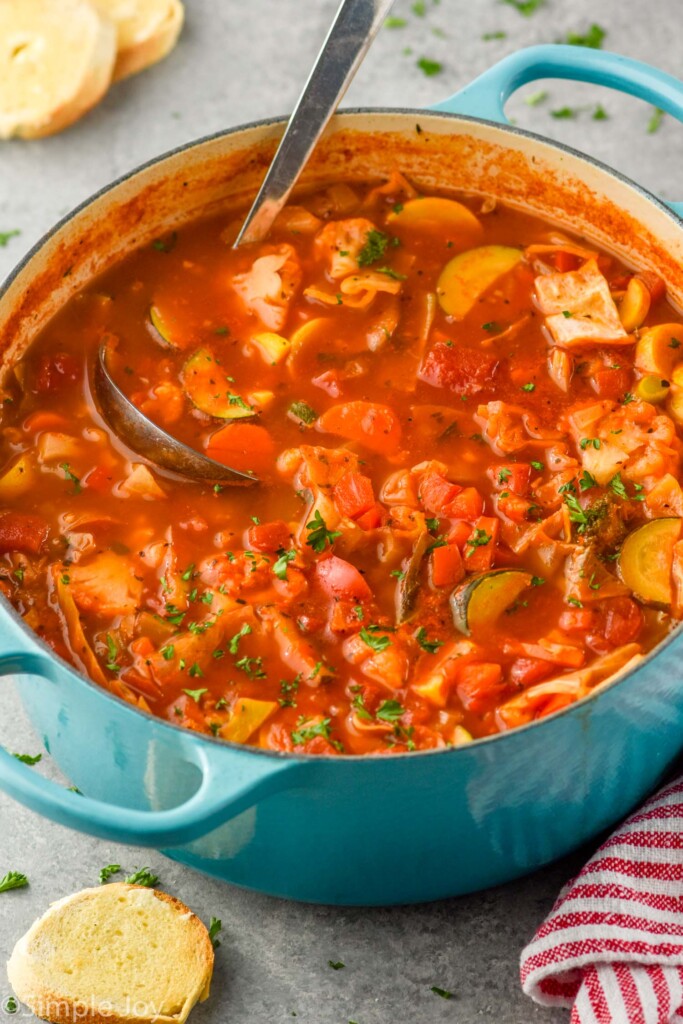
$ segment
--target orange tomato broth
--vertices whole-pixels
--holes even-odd
[[[616,571],[624,535],[654,518],[681,516],[680,444],[672,405],[679,391],[674,370],[654,403],[638,398],[637,345],[650,324],[669,323],[674,357],[683,328],[659,281],[523,212],[469,196],[447,205],[415,207],[416,190],[396,172],[383,186],[337,185],[300,198],[281,214],[267,242],[231,249],[239,221],[221,217],[192,224],[131,254],[66,304],[35,340],[6,383],[3,406],[0,505],[1,587],[31,627],[59,653],[106,688],[153,714],[196,731],[270,749],[329,754],[378,754],[456,745],[543,717],[575,701],[663,638],[679,616],[678,541],[673,547],[671,605],[660,607],[635,598]],[[112,374],[140,408],[169,432],[225,463],[261,476],[258,486],[222,487],[177,481],[147,467],[112,436],[94,410],[87,380],[98,346],[106,337]],[[514,247],[516,263],[480,288],[492,256],[476,271],[472,306],[463,316],[448,314],[441,303],[462,302],[462,282],[449,297],[440,273],[457,254],[486,246]],[[490,602],[468,602],[468,586],[501,567],[516,571],[522,590],[490,621]],[[200,402],[222,415],[210,415],[192,403],[193,370],[213,360]],[[576,308],[543,314],[549,285]],[[614,465],[600,483],[586,468],[610,451]],[[581,272],[600,298],[582,313]],[[467,619],[456,624],[449,599],[456,588]],[[275,349],[262,347],[267,332],[280,336]],[[631,333],[614,327],[620,309]],[[581,341],[578,320],[595,336]]]

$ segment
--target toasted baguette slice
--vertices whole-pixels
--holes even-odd
[[[213,947],[204,924],[181,902],[167,894],[138,886],[115,883],[84,890],[54,903],[17,943],[8,964],[8,977],[17,997],[39,1017],[57,1024],[100,1024],[104,1020],[112,1024],[183,1024],[196,1001],[208,998],[214,959]]]
[[[116,31],[114,26],[85,0],[0,0],[0,138],[20,137],[37,138],[57,132],[73,122],[99,101],[111,82],[116,56]]]
[[[92,0],[97,9],[116,25],[118,53],[113,78],[119,80],[142,70],[165,57],[175,45],[184,22],[184,9],[180,0]]]

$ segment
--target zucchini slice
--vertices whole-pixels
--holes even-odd
[[[678,518],[659,518],[650,521],[639,527],[627,536],[622,546],[618,560],[618,570],[622,580],[635,596],[643,602],[665,607],[670,607],[673,597],[672,584],[672,567],[674,546],[680,537],[682,520]]]
[[[181,348],[178,342],[174,340],[172,328],[157,306],[151,305],[149,309],[149,320],[150,332],[157,342],[164,348],[176,351]]]
[[[191,355],[184,365],[182,372],[182,382],[186,393],[195,407],[214,417],[222,419],[240,419],[256,415],[257,410],[240,395],[233,391],[234,382],[208,349],[200,348]]]
[[[522,592],[531,585],[532,578],[531,574],[520,570],[508,569],[498,569],[473,576],[455,588],[450,597],[451,610],[455,627],[462,633],[469,636],[473,632],[491,626],[506,609],[510,607]]]
[[[437,297],[440,305],[445,313],[459,319],[463,319],[475,305],[481,296],[501,277],[513,269],[522,260],[523,254],[520,249],[499,245],[489,245],[468,250],[456,256],[444,266],[437,283]]]

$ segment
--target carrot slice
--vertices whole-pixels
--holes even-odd
[[[321,431],[338,435],[348,440],[357,442],[378,453],[388,455],[395,454],[401,444],[401,427],[398,417],[390,407],[370,402],[360,401],[353,401],[334,405],[319,417],[316,427]]]
[[[206,455],[222,464],[244,472],[263,473],[273,468],[274,462],[275,447],[272,437],[266,428],[252,424],[234,423],[221,428],[211,436],[206,447]]]

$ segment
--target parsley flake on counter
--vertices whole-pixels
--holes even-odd
[[[662,123],[666,113],[660,108],[654,107],[653,112],[649,120],[647,128],[648,133],[652,134],[658,131]]]
[[[147,866],[136,871],[123,879],[126,884],[137,885],[150,888],[154,888],[159,883],[159,877],[153,874]]]
[[[609,115],[601,104],[597,104],[594,110],[592,115],[592,119],[595,120],[600,121],[609,119]]]
[[[0,893],[15,889],[27,887],[29,885],[29,881],[26,875],[20,872],[14,871],[9,871],[0,881]]]
[[[402,28],[407,25],[407,20],[404,18],[396,16],[390,16],[385,19],[384,24],[385,28],[393,29]]]
[[[545,0],[504,0],[505,3],[513,7],[521,14],[528,17],[532,15],[545,4]]]
[[[15,229],[5,232],[0,232],[0,247],[6,247],[8,243],[12,238],[17,236],[21,234],[20,230]]]
[[[554,119],[572,119],[576,117],[578,112],[576,109],[566,106],[549,112]],[[564,310],[562,315],[572,315],[566,313]]]
[[[417,67],[427,76],[431,77],[441,73],[443,69],[443,65],[439,62],[426,57],[421,57],[416,62]]]
[[[548,98],[548,92],[545,90],[538,90],[533,93],[525,97],[524,101],[527,106],[535,106],[541,103]]]
[[[345,964],[340,961],[336,961],[328,960],[329,967],[336,971],[345,968]]]
[[[18,1009],[18,1004],[16,999],[12,995],[5,1000],[4,1007],[5,1012],[9,1014],[13,1014],[17,1013]]]
[[[221,945],[220,941],[217,937],[222,929],[222,923],[220,919],[211,916],[208,933],[214,949],[216,949]]]
[[[481,37],[483,41],[489,41],[507,39],[507,33],[503,31],[499,30],[485,33]]]
[[[450,999],[453,997],[453,993],[449,991],[442,988],[436,986],[432,986],[431,991],[442,998],[446,999]]]
[[[566,44],[595,49],[601,49],[603,41],[607,34],[606,30],[600,25],[593,23],[585,34],[571,32],[567,33]]]
[[[105,884],[112,876],[121,872],[121,866],[118,864],[109,864],[102,868],[99,873],[99,880],[100,884]]]

